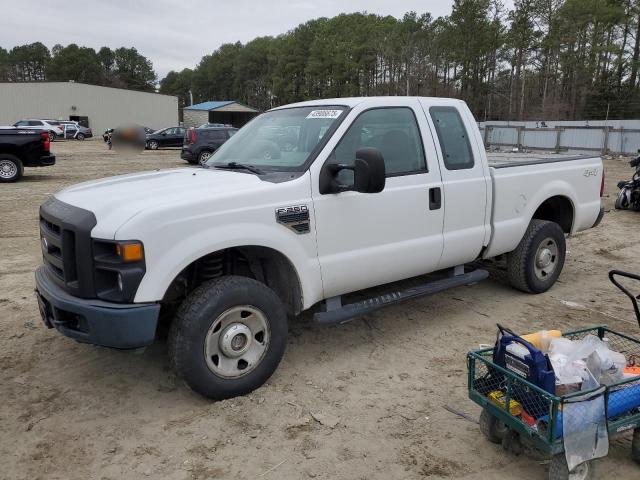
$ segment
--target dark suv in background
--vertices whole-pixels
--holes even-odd
[[[181,154],[181,158],[192,164],[202,164],[206,162],[212,154],[218,148],[235,133],[238,129],[231,127],[215,127],[213,128],[191,128],[187,130],[184,136],[183,144]]]

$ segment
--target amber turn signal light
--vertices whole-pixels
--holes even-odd
[[[142,243],[138,242],[130,242],[126,243],[120,243],[116,244],[116,248],[117,254],[124,262],[135,262],[140,261],[144,259],[144,253]]]

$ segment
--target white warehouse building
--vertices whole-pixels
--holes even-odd
[[[174,96],[78,83],[72,82],[58,82],[0,83],[0,125],[10,125],[22,119],[34,119],[75,120],[92,129],[95,137],[101,135],[104,130],[132,123],[156,129],[178,125],[178,98]]]

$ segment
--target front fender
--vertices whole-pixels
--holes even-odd
[[[303,305],[305,309],[322,299],[322,287],[320,270],[315,250],[315,242],[311,234],[299,235],[277,224],[271,225],[260,223],[242,223],[226,224],[212,226],[196,233],[185,235],[169,245],[164,238],[155,238],[143,239],[147,264],[146,273],[136,293],[135,302],[147,302],[160,301],[171,283],[180,272],[194,261],[208,254],[228,248],[244,246],[257,246],[270,248],[281,253],[290,261],[298,276],[303,297]]]

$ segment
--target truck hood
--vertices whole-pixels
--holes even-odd
[[[146,209],[160,207],[166,204],[174,205],[182,203],[212,201],[231,194],[236,194],[243,190],[257,189],[266,183],[253,174],[215,169],[180,168],[182,169],[160,170],[113,177],[78,184],[56,193],[55,197],[64,202],[93,212],[96,217],[98,224],[92,235],[97,238],[112,238],[118,228],[138,213]],[[217,203],[209,203],[213,208]]]

